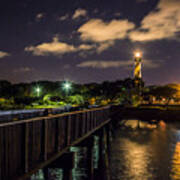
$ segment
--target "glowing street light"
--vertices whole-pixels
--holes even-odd
[[[72,87],[71,83],[69,82],[65,82],[63,85],[63,89],[68,92]]]
[[[35,91],[36,91],[38,97],[39,97],[41,90],[41,88],[40,87],[36,87]]]

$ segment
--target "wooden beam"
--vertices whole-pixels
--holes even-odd
[[[29,169],[29,125],[30,124],[26,123],[24,129],[24,141],[25,139],[24,146],[25,144],[24,149],[24,153],[25,157],[24,159],[25,167],[24,165],[25,169],[25,173],[27,173]]]

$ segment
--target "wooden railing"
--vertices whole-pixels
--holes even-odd
[[[8,180],[25,179],[35,172],[40,168],[44,167],[67,151],[69,147],[76,144],[84,139],[103,126],[110,121],[109,117],[110,117],[109,107],[102,108],[98,108],[90,110],[67,113],[56,115],[52,115],[45,117],[40,117],[31,119],[12,122],[0,124],[0,180]]]

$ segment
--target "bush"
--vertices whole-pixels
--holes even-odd
[[[24,106],[28,105],[31,105],[32,103],[37,101],[38,99],[39,98],[25,97],[23,98],[14,98],[14,103],[18,105],[26,105]]]

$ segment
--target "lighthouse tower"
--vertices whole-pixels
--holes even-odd
[[[135,58],[134,61],[134,75],[135,83],[138,87],[140,84],[140,82],[142,78],[141,65],[142,67],[142,54],[140,52],[136,52],[134,58]]]

